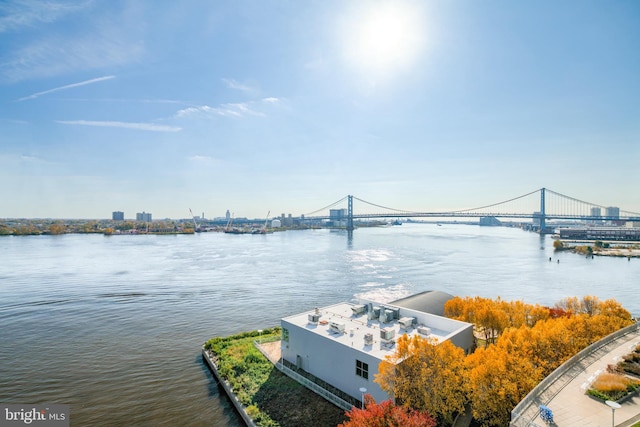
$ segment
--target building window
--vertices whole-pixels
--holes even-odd
[[[368,368],[368,364],[363,362],[359,360],[356,360],[356,375],[368,380],[368,373],[369,375]]]
[[[282,340],[286,342],[289,342],[289,333],[288,329],[284,328],[282,330]]]

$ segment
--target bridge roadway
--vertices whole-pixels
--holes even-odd
[[[631,352],[640,342],[640,323],[636,323],[593,344],[574,356],[545,379],[520,402],[512,412],[510,427],[531,427],[548,425],[540,417],[539,405],[545,405],[553,411],[553,425],[559,427],[604,427],[612,425],[612,409],[602,402],[590,397],[585,393],[592,381],[602,372],[606,371],[607,365],[616,363],[623,356]],[[640,421],[640,397],[637,392],[633,397],[621,403],[621,408],[615,411],[615,427],[628,427]]]

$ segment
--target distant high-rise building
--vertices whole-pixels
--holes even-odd
[[[590,214],[590,216],[594,218],[594,219],[589,221],[590,224],[594,225],[598,225],[602,224],[601,218],[602,216],[602,212],[600,207],[591,207]]]
[[[330,219],[333,220],[341,220],[346,218],[348,213],[347,214],[347,209],[330,209]]]
[[[148,222],[152,222],[152,215],[151,213],[147,213],[143,211],[142,213],[136,213],[136,220],[139,221]]]
[[[226,220],[229,221],[231,217],[231,215],[229,210],[227,210],[225,216]]]
[[[112,220],[117,221],[123,221],[124,219],[124,212],[119,211],[116,211],[112,212]]]
[[[609,218],[610,219],[619,219],[620,214],[620,210],[619,207],[607,207],[605,210],[605,216]]]

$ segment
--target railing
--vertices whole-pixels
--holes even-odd
[[[301,375],[280,363],[276,364],[276,368],[286,375],[298,382],[335,405],[345,410],[350,410],[354,405],[342,399],[325,389],[321,387],[309,379]]]
[[[579,363],[584,359],[592,355],[612,342],[623,336],[637,331],[640,327],[640,323],[637,322],[629,326],[615,332],[585,348],[569,359],[544,379],[525,396],[511,412],[511,426],[537,426],[533,421],[539,414],[538,404],[545,404],[549,401],[544,402],[538,400],[541,396],[556,380],[565,375]],[[553,395],[546,398],[549,400],[558,393],[567,384],[563,384]],[[581,370],[574,375],[568,377],[567,385],[574,377],[580,374]],[[535,402],[535,411],[528,411]],[[531,413],[527,416],[527,412]]]
[[[267,359],[271,361],[278,370],[335,405],[345,410],[350,410],[354,406],[360,406],[361,402],[358,400],[309,373],[299,368],[290,362],[281,358],[274,360],[271,355],[260,345],[269,342],[279,341],[281,337],[272,337],[258,341],[254,341],[254,345]]]

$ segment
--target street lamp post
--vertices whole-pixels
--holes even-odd
[[[368,390],[364,387],[360,387],[359,391],[361,392],[362,398],[362,408],[363,410],[365,406],[364,397],[364,396],[367,391]]]
[[[615,427],[615,410],[621,408],[621,405],[614,401],[608,400],[605,402],[612,410],[612,427]]]

